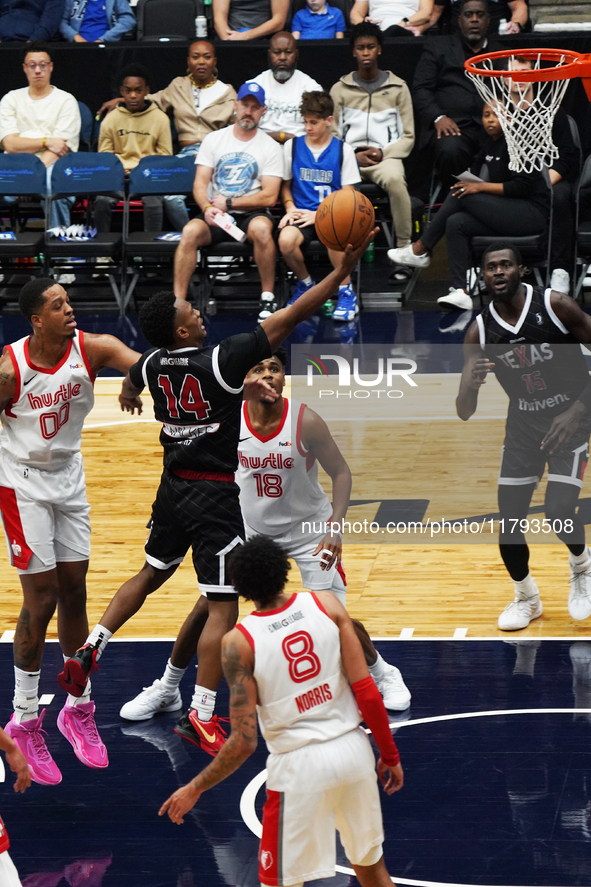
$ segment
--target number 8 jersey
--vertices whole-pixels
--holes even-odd
[[[283,754],[309,744],[333,739],[357,728],[361,719],[354,695],[342,669],[339,628],[327,614],[315,593],[295,593],[282,608],[273,611],[255,612],[243,619],[238,627],[254,650],[254,676],[257,686],[259,702],[257,708],[261,730],[271,754]]]
[[[65,466],[69,459],[80,451],[83,422],[94,405],[94,376],[84,348],[84,334],[77,329],[61,361],[51,369],[36,366],[30,359],[28,336],[6,347],[14,365],[16,376],[16,388],[15,395],[2,414],[1,448],[10,458],[30,467],[52,470]]]

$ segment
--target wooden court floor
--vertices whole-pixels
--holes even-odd
[[[506,410],[504,396],[491,385],[479,417],[462,424],[451,412],[437,415],[437,404],[454,402],[458,379],[454,376],[436,384],[433,391],[433,418],[404,416],[398,422],[341,422],[326,415],[331,429],[353,472],[353,502],[347,517],[352,521],[373,521],[382,502],[428,501],[422,523],[496,513],[496,478]],[[360,544],[358,535],[346,533],[344,552],[350,614],[363,620],[373,637],[508,637],[497,629],[497,616],[512,597],[512,584],[499,557],[497,545],[485,521],[485,533],[456,535],[448,532],[430,537],[414,534],[415,544],[386,542],[382,533]],[[88,615],[93,626],[120,584],[140,569],[152,503],[161,473],[162,454],[149,397],[144,397],[145,411],[140,419],[121,413],[116,399],[121,384],[112,378],[97,381],[95,407],[87,420],[82,439],[93,532],[88,585]],[[566,606],[569,588],[568,553],[562,544],[532,544],[531,571],[539,584],[545,615],[514,637],[588,637],[591,621],[578,623],[570,619]],[[171,581],[152,597],[120,633],[121,638],[174,638],[198,593],[189,556]],[[21,603],[20,583],[2,545],[0,552],[0,634],[14,629]],[[295,590],[302,588],[296,567],[288,585]],[[543,503],[544,482],[531,502],[534,507]],[[580,498],[591,496],[587,480]],[[57,637],[54,619],[48,637]],[[323,486],[331,490],[321,471]]]

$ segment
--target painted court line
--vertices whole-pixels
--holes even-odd
[[[403,628],[400,632],[400,639],[411,639],[414,633],[414,628]]]

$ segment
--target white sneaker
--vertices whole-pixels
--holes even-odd
[[[459,288],[450,287],[448,294],[437,299],[437,303],[442,305],[457,308],[465,311],[473,309],[473,302],[471,297],[463,289]]]
[[[580,621],[588,618],[591,614],[591,559],[582,565],[574,565],[572,559],[572,555],[569,559],[571,570],[571,588],[568,600],[568,612],[573,619]]]
[[[394,263],[404,265],[421,268],[425,268],[429,266],[431,260],[428,254],[419,256],[414,254],[411,243],[407,246],[388,250],[387,255],[390,261]]]
[[[543,612],[542,604],[539,596],[539,592],[532,597],[527,597],[515,588],[515,599],[503,610],[498,619],[498,628],[505,631],[519,630],[527,627],[531,621],[540,617]]]
[[[123,705],[120,711],[120,716],[128,720],[137,721],[146,720],[159,712],[165,712],[176,711],[182,708],[182,699],[178,688],[171,694],[164,686],[160,679],[156,679],[151,686],[147,687],[133,699]]]
[[[260,298],[258,320],[259,323],[271,316],[277,309],[277,303],[274,295],[269,292],[263,292]]]
[[[72,273],[61,273],[58,277],[56,282],[61,285],[64,286],[73,284],[76,280],[76,275]]]
[[[383,698],[384,704],[387,709],[394,711],[402,711],[408,708],[411,702],[411,695],[403,680],[400,670],[396,667],[388,664],[386,676],[376,684]]]
[[[570,276],[568,272],[561,268],[557,268],[552,272],[550,284],[550,289],[568,295],[570,290]]]

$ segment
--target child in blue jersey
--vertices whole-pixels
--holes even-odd
[[[325,39],[344,38],[345,22],[342,11],[338,8],[329,6],[324,0],[306,0],[306,6],[295,14],[292,21],[292,34],[295,39]]]
[[[329,93],[318,91],[303,93],[300,112],[304,120],[305,135],[286,141],[284,148],[284,179],[280,194],[286,211],[279,225],[278,245],[284,259],[298,280],[288,304],[292,303],[315,284],[305,264],[302,248],[318,238],[314,226],[316,211],[323,199],[332,192],[344,188],[352,189],[360,180],[358,165],[352,147],[331,135],[329,129],[333,121],[334,105]],[[337,305],[332,316],[335,320],[350,321],[358,314],[357,300],[348,277],[339,288]],[[328,254],[334,268],[338,265],[341,254],[329,249]]]

